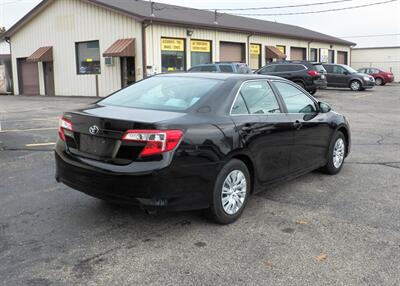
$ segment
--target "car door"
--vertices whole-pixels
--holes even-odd
[[[331,71],[328,81],[331,85],[338,87],[348,87],[348,81],[349,79],[347,71],[341,66],[337,65],[331,65],[332,69],[332,73]]]
[[[328,122],[328,117],[327,113],[320,113],[317,102],[309,95],[305,93],[294,84],[282,81],[274,80],[273,84],[284,104],[288,115],[294,127],[294,144],[291,155],[289,173],[295,173],[312,168],[316,168],[325,164],[326,156],[328,149],[332,132]]]
[[[266,183],[287,175],[289,166],[290,152],[293,145],[294,135],[291,119],[284,112],[272,89],[267,80],[250,80],[243,83],[239,90],[231,111],[232,118],[239,132],[245,148],[249,150],[252,155],[255,165],[256,176],[259,182]]]

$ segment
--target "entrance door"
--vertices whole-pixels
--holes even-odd
[[[53,66],[53,62],[43,62],[44,79],[45,89],[45,94],[49,96],[53,96],[55,95],[54,76]]]
[[[39,85],[38,66],[36,62],[27,62],[25,58],[17,59],[18,80],[19,86],[19,95],[39,95]]]
[[[339,64],[343,64],[347,65],[347,52],[339,51],[337,53],[337,63]]]
[[[134,57],[122,57],[120,58],[121,64],[121,84],[122,88],[126,87],[134,83],[135,81],[135,61]]]
[[[244,44],[240,43],[224,42],[220,42],[220,61],[223,62],[245,62],[245,53]]]

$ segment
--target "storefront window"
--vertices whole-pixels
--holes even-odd
[[[76,49],[77,71],[78,74],[101,74],[100,60],[99,41],[90,41],[88,42],[82,42],[76,43]]]
[[[328,53],[328,63],[334,63],[335,58],[334,57],[334,50],[329,50]]]
[[[310,59],[308,60],[316,62],[318,61],[318,50],[314,48],[311,48],[310,51]]]
[[[181,39],[161,38],[161,52],[162,68],[162,72],[185,71],[186,66],[185,57],[185,40]]]
[[[211,58],[211,42],[209,41],[195,40],[191,40],[191,65],[192,67],[197,65],[211,63],[212,59]]]
[[[253,70],[259,69],[261,64],[261,45],[257,44],[250,44],[250,68]]]
[[[276,48],[278,48],[279,51],[286,55],[286,46],[282,45],[277,45]]]

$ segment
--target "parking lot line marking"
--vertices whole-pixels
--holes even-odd
[[[4,130],[0,131],[0,133],[13,132],[20,132],[33,131],[50,130],[56,130],[59,128],[54,127],[51,127],[47,128],[40,128],[24,129],[20,130],[16,129],[12,130]]]
[[[57,144],[54,142],[45,142],[43,143],[35,143],[27,144],[24,146],[29,147],[34,147],[45,146],[49,146]]]

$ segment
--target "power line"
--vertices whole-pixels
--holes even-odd
[[[335,3],[349,2],[356,1],[354,0],[337,0],[335,1],[323,2],[319,2],[304,4],[289,5],[283,6],[262,7],[240,8],[222,8],[207,9],[205,10],[210,10],[229,11],[240,11],[259,10],[263,10],[280,9],[287,8],[304,7],[320,5],[334,4]]]
[[[232,15],[249,16],[281,16],[294,15],[313,14],[338,11],[354,9],[366,7],[375,6],[389,3],[399,1],[397,0],[388,0],[390,1],[379,2],[354,6],[339,8],[334,8],[322,10],[312,11],[299,12],[283,13],[262,13],[257,14],[245,13],[241,13],[235,14],[237,13],[232,13]]]
[[[364,35],[348,36],[342,36],[339,38],[355,38],[372,37],[377,37],[394,36],[400,36],[400,33],[395,33],[393,34],[384,34],[368,35]]]

